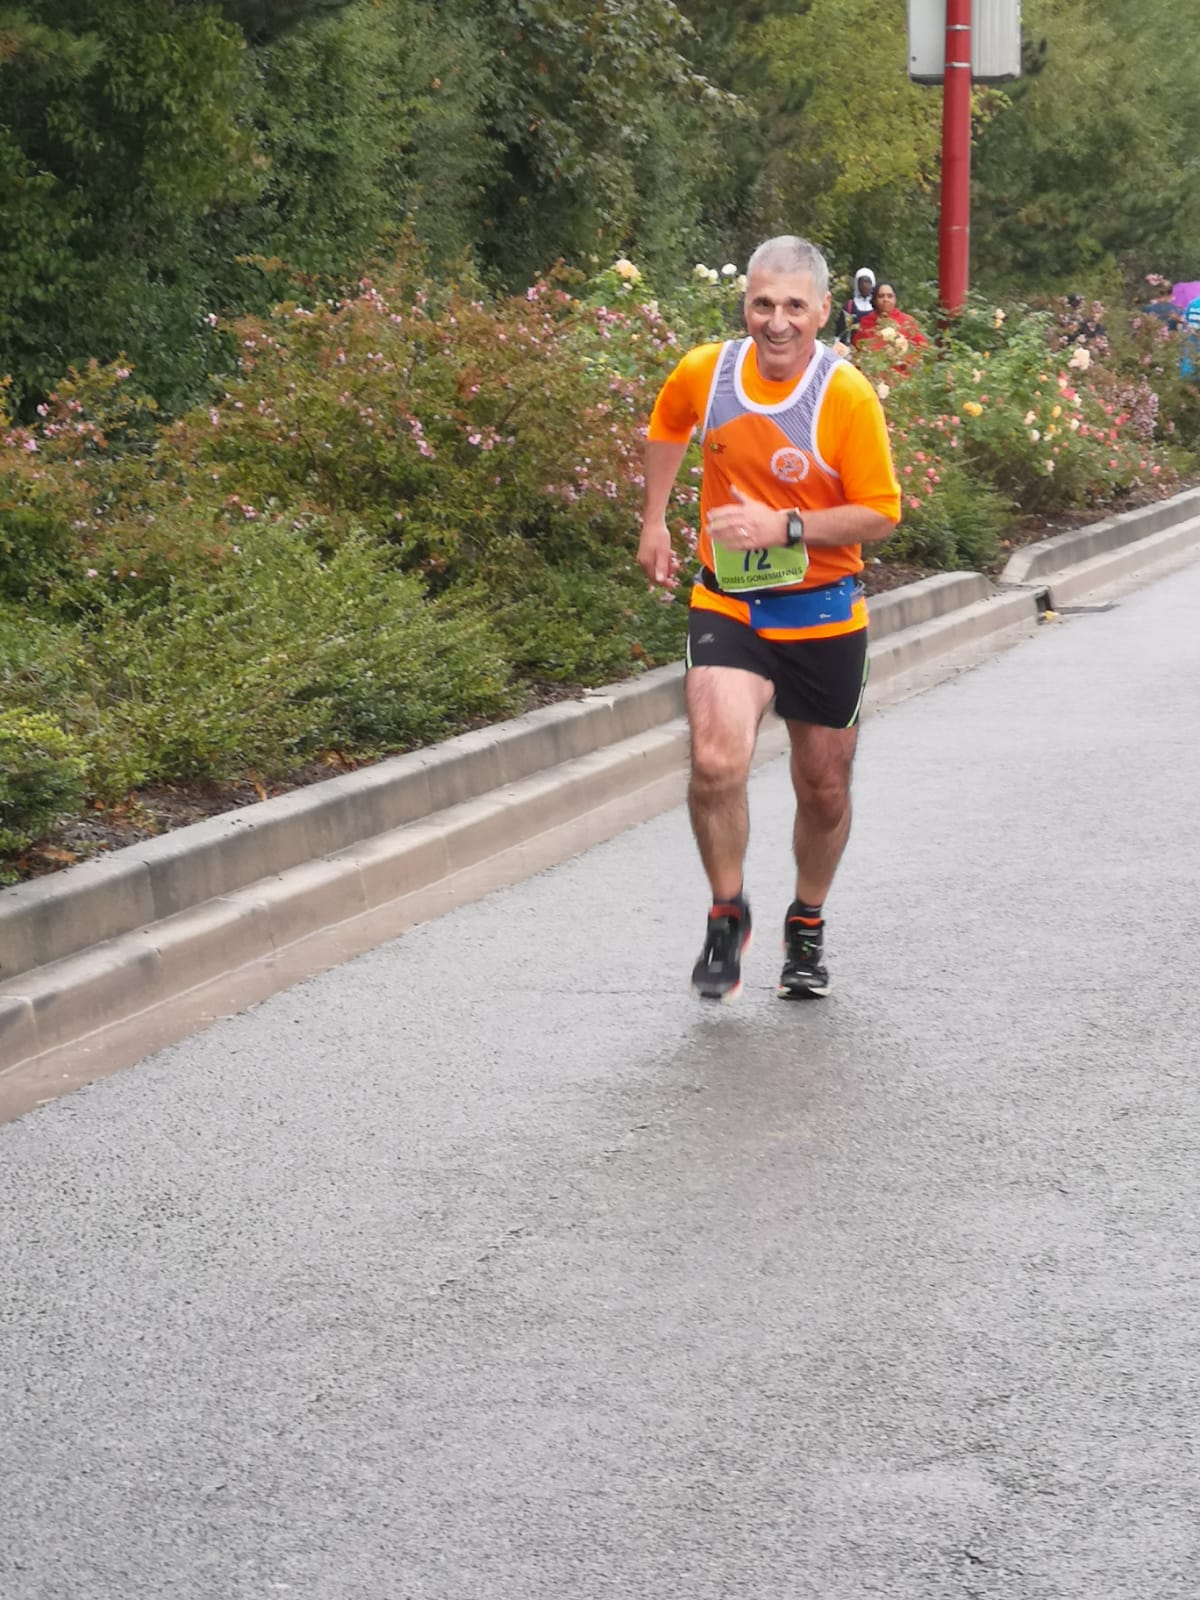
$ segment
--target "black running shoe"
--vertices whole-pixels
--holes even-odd
[[[740,957],[750,944],[752,925],[749,906],[745,902],[716,904],[709,915],[703,952],[693,969],[692,986],[698,997],[729,1002],[737,999],[742,989]]]
[[[830,989],[829,975],[824,960],[823,940],[824,930],[823,920],[816,928],[794,916],[794,907],[789,910],[785,923],[784,938],[785,959],[777,990],[778,997],[793,999],[827,996]]]

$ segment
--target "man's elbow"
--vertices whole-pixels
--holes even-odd
[[[863,544],[874,544],[884,541],[894,532],[899,520],[899,516],[893,517],[880,512],[871,512],[869,521],[862,529],[859,542]]]

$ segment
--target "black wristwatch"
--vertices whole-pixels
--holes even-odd
[[[792,508],[787,512],[786,529],[786,548],[791,549],[804,542],[804,524],[803,519],[798,509]]]

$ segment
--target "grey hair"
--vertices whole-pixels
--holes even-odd
[[[822,300],[829,291],[829,266],[824,254],[811,242],[801,236],[785,235],[770,239],[759,245],[750,257],[747,267],[748,278],[758,271],[785,274],[805,273],[811,276],[818,298]]]

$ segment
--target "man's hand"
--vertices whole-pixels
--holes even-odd
[[[643,524],[637,555],[637,563],[651,583],[662,586],[666,585],[674,570],[675,565],[669,532],[665,520],[660,522],[648,521]]]
[[[785,545],[787,536],[787,513],[752,499],[731,484],[734,501],[714,508],[708,515],[707,529],[713,541],[733,550],[760,549]]]

